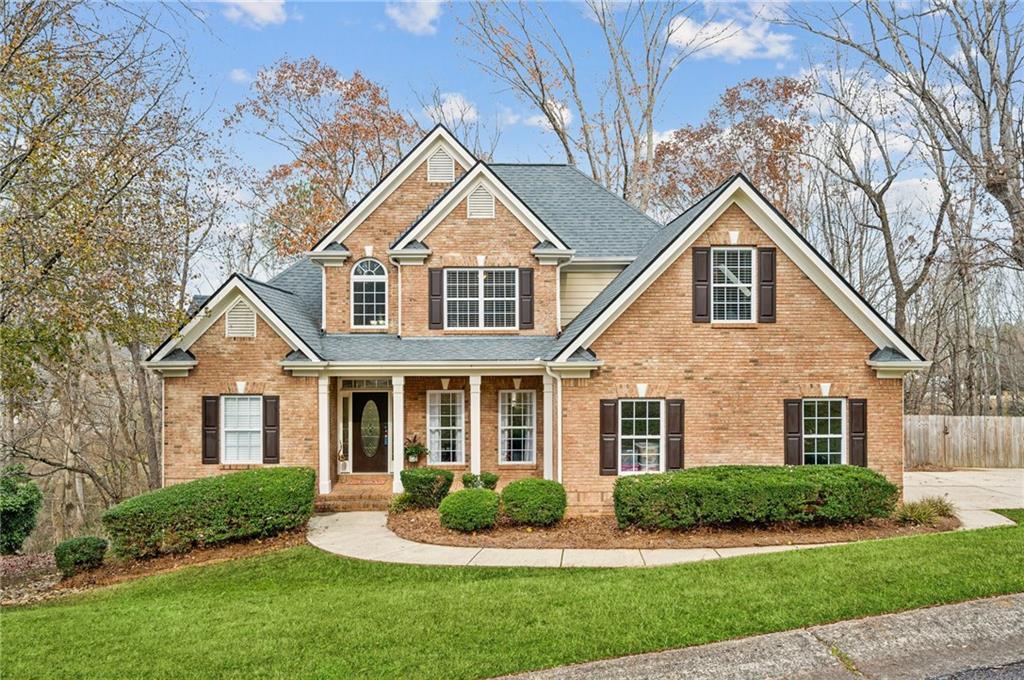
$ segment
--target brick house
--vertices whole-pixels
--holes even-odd
[[[429,134],[301,260],[265,283],[235,273],[204,301],[189,322],[155,351],[146,365],[163,376],[163,477],[165,485],[259,465],[305,465],[316,470],[324,507],[375,507],[401,488],[402,467],[427,464],[459,472],[497,471],[503,483],[529,475],[563,482],[573,513],[609,511],[616,476],[716,464],[858,464],[876,469],[898,485],[902,483],[903,376],[929,364],[831,267],[743,176],[733,177],[666,225],[653,222],[570,166],[485,163],[477,159],[442,126]],[[412,436],[430,448],[426,460],[408,461],[403,443]]]

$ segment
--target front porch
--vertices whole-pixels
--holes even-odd
[[[453,488],[460,488],[462,473],[495,472],[503,483],[526,476],[558,479],[556,404],[556,379],[541,370],[530,368],[512,373],[507,370],[473,373],[365,375],[322,375],[318,376],[319,440],[318,479],[318,510],[363,510],[384,509],[392,494],[402,491],[400,473],[406,467],[428,465],[452,470],[455,477]],[[413,437],[427,447],[430,453],[412,462],[405,454],[405,443]]]

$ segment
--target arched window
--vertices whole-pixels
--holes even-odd
[[[356,263],[352,272],[352,327],[357,328],[383,328],[387,326],[387,274],[383,265],[375,259],[365,259]]]

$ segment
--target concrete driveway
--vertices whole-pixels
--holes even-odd
[[[946,472],[907,472],[904,476],[904,496],[906,501],[913,501],[929,496],[945,496],[956,507],[958,515],[966,528],[970,528],[975,522],[986,520],[991,525],[995,517],[1002,517],[989,511],[1001,508],[1024,508],[1024,468],[1006,469],[975,469]],[[1008,525],[1009,519],[1003,518]]]

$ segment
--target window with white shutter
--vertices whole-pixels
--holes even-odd
[[[484,186],[480,185],[471,192],[467,200],[468,217],[473,219],[482,218],[494,218],[495,212],[494,197]]]
[[[226,336],[231,337],[256,337],[256,312],[245,302],[240,300],[235,305],[230,308],[226,314]]]
[[[429,157],[427,170],[428,182],[448,183],[454,181],[454,159],[443,149],[438,149]]]

